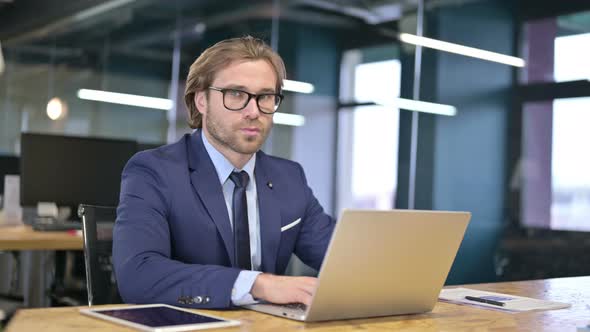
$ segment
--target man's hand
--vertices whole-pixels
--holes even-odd
[[[317,286],[317,278],[309,277],[298,277],[278,276],[264,273],[258,275],[254,283],[250,293],[256,299],[262,299],[270,302],[279,304],[292,303],[302,303],[310,306],[312,298]]]

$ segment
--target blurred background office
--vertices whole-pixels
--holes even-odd
[[[189,66],[203,50],[222,39],[249,34],[266,40],[285,60],[289,80],[283,104],[275,118],[275,126],[264,148],[267,153],[299,161],[305,168],[310,185],[325,209],[337,218],[343,208],[404,208],[472,211],[472,220],[447,282],[451,284],[530,279],[590,274],[590,159],[585,145],[590,139],[590,43],[590,2],[586,0],[548,1],[520,0],[276,0],[272,1],[188,0],[162,1],[154,0],[0,0],[0,42],[2,49],[0,85],[0,154],[12,159],[0,174],[11,174],[23,151],[23,132],[133,143],[135,151],[173,142],[189,131],[183,98],[184,84]],[[17,168],[47,175],[47,163],[37,160],[32,168]],[[60,186],[50,189],[67,205],[96,202],[72,202],[60,197]],[[94,186],[100,186],[102,173],[96,170]],[[34,175],[21,179],[21,190],[32,192],[23,187]],[[49,166],[54,155],[50,149],[44,156]],[[70,149],[73,160],[87,158]],[[23,203],[32,207],[40,199],[32,198]],[[52,200],[50,192],[42,200]]]

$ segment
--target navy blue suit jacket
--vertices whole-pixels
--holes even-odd
[[[221,186],[215,168],[206,151],[199,130],[188,134],[176,143],[139,153],[130,159],[123,172],[120,199],[114,231],[113,262],[120,294],[126,303],[166,303],[198,308],[225,308],[231,306],[231,290],[240,270],[234,267],[232,230]],[[319,270],[334,227],[334,220],[325,213],[307,184],[302,167],[294,162],[270,156],[258,151],[255,170],[260,221],[262,271],[275,274],[283,274],[293,252],[304,262]],[[298,219],[302,222],[282,232],[280,228]],[[190,303],[186,299],[199,297],[208,299],[199,303]]]

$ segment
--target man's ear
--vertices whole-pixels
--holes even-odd
[[[207,107],[207,100],[206,91],[199,91],[195,93],[194,101],[198,111],[202,114],[206,113]]]

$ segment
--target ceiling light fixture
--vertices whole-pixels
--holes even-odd
[[[273,123],[276,124],[294,126],[302,126],[305,124],[305,120],[304,116],[295,114],[285,113],[275,112],[273,118]]]
[[[2,51],[1,42],[0,45],[0,75],[2,75],[5,69],[5,64]]]
[[[121,104],[126,105],[149,108],[165,110],[169,110],[172,109],[173,104],[172,100],[164,98],[159,98],[137,95],[120,93],[98,90],[84,89],[80,89],[77,93],[78,98],[86,100],[99,101],[109,103]]]
[[[283,82],[283,90],[302,93],[309,94],[309,93],[313,93],[315,89],[313,84],[308,83],[299,81],[284,79]]]
[[[462,55],[481,59],[504,64],[519,67],[524,67],[526,64],[522,58],[515,57],[480,49],[434,39],[405,33],[399,33],[398,37],[400,41],[411,44],[439,50]]]
[[[49,118],[54,121],[58,120],[59,119],[64,118],[67,113],[67,104],[59,98],[55,97],[50,100],[49,101],[46,108],[46,113]]]
[[[444,104],[427,102],[408,99],[402,98],[395,98],[392,100],[379,100],[374,102],[377,104],[383,106],[389,107],[393,107],[406,110],[413,111],[435,114],[449,116],[454,116],[457,114],[457,110],[455,106]]]
[[[150,97],[138,95],[118,93],[99,90],[84,89],[80,89],[77,94],[78,98],[88,100],[127,105],[165,110],[170,110],[172,107],[172,100],[163,98]],[[276,124],[294,126],[302,126],[305,122],[304,117],[300,115],[276,112],[273,117],[273,122]]]

